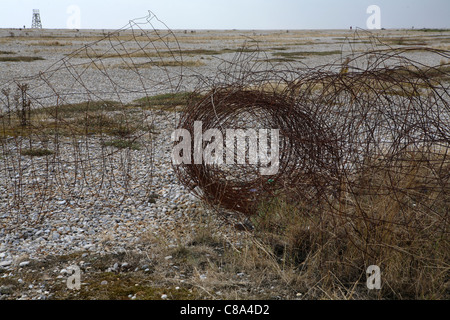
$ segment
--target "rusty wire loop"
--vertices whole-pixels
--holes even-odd
[[[330,64],[314,68],[253,70],[252,56],[248,62],[242,57],[217,74],[215,79],[197,90],[197,94],[203,94],[203,98],[192,100],[181,117],[178,127],[188,129],[193,137],[195,121],[202,121],[203,131],[213,128],[219,129],[224,137],[227,129],[279,129],[279,169],[274,175],[264,176],[258,174],[259,165],[187,164],[173,166],[181,182],[196,192],[204,200],[219,208],[252,216],[271,198],[284,197],[295,204],[321,206],[325,203],[331,207],[331,214],[348,214],[349,203],[360,213],[355,218],[368,217],[363,204],[354,199],[364,196],[387,195],[402,208],[409,207],[432,212],[446,220],[448,216],[450,184],[450,141],[449,72],[448,65],[428,66],[406,56],[423,52],[446,59],[450,58],[449,51],[422,48],[375,50],[349,55],[341,64]],[[231,144],[223,149],[224,156],[231,149],[237,157],[237,150]],[[204,149],[211,141],[203,141]],[[243,147],[249,151],[249,144]]]

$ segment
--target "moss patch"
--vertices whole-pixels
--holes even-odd
[[[195,291],[187,287],[163,286],[160,285],[154,286],[154,278],[147,276],[143,272],[133,273],[97,272],[99,273],[90,273],[89,278],[83,279],[83,284],[78,292],[63,287],[62,285],[55,298],[88,300],[92,299],[99,300],[128,300],[132,299],[145,300],[162,300],[162,295],[167,295],[167,299],[176,300],[186,300],[195,298]]]

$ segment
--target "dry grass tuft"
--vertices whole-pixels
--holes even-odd
[[[319,289],[308,292],[315,298],[333,298],[448,299],[450,244],[448,233],[448,218],[450,198],[450,184],[449,179],[450,161],[442,162],[442,158],[449,155],[435,154],[424,160],[413,153],[398,155],[402,164],[392,169],[382,165],[355,178],[359,189],[342,195],[341,199],[308,206],[280,196],[262,206],[258,216],[253,218],[258,238],[269,247],[284,269],[298,270],[298,275],[292,285],[305,283]],[[382,289],[371,291],[366,288],[366,270],[369,265],[379,265],[382,273]],[[438,175],[443,184],[440,192],[433,191],[427,183]]]

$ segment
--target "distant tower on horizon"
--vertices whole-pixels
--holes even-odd
[[[32,22],[31,28],[42,28],[42,25],[40,15],[39,9],[33,9],[33,13]]]

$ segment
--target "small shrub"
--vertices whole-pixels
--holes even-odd
[[[123,149],[140,150],[140,144],[132,140],[114,139],[116,140],[107,141],[103,143],[103,146],[107,146],[114,147],[119,149]]]
[[[325,56],[332,55],[341,54],[342,52],[338,50],[333,50],[335,51],[304,51],[284,52],[278,52],[272,53],[276,56],[282,57],[285,58],[299,59],[310,56]]]
[[[51,150],[39,148],[32,148],[30,149],[25,149],[21,151],[21,154],[25,156],[36,157],[41,157],[51,155],[55,153]]]
[[[45,60],[45,59],[41,57],[31,56],[9,56],[7,57],[0,57],[0,62],[30,62],[38,60]]]

